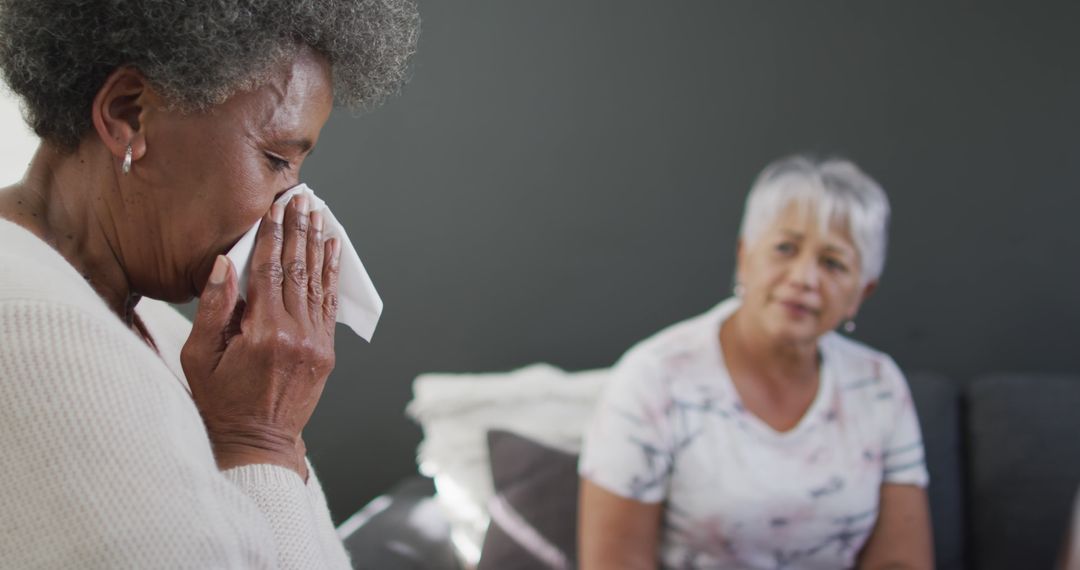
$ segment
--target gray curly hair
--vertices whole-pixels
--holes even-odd
[[[415,50],[420,20],[413,0],[222,0],[204,1],[156,0],[0,0],[0,67],[10,88],[23,99],[25,119],[38,136],[68,150],[75,148],[92,126],[90,108],[98,90],[110,73],[120,66],[135,66],[178,110],[197,111],[221,103],[238,91],[256,87],[266,81],[275,65],[293,56],[304,44],[327,57],[332,66],[335,101],[356,110],[369,108],[397,90],[405,80],[407,59]]]

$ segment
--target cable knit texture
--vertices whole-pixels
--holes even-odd
[[[217,469],[206,433],[180,368],[179,351],[190,330],[190,323],[165,303],[144,299],[137,308],[161,353],[155,353],[124,325],[59,253],[20,227],[0,219],[0,474],[0,566],[19,568],[350,568],[348,557],[332,525],[323,492],[312,469],[307,485],[293,471],[273,465],[249,465],[222,472]]]

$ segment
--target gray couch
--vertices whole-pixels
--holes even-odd
[[[1060,550],[1080,478],[1080,415],[1080,376],[1029,374],[995,374],[960,383],[935,373],[912,373],[909,380],[922,425],[931,480],[930,495],[938,569],[946,570],[972,568],[981,570],[1051,568]],[[345,539],[357,569],[457,570],[458,566],[452,553],[448,528],[432,502],[433,487],[430,480],[414,476],[395,487],[377,504],[369,505],[361,524]]]

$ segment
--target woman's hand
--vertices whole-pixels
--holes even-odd
[[[313,412],[335,360],[334,348],[340,244],[336,239],[323,242],[321,214],[308,214],[307,198],[299,195],[286,206],[274,205],[262,222],[254,248],[247,303],[239,300],[237,274],[226,257],[219,255],[200,300],[191,334],[180,355],[194,401],[204,420],[219,469],[258,463],[272,463],[293,469],[306,481],[307,473],[302,432]]]

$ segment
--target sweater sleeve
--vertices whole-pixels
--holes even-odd
[[[351,561],[337,530],[332,521],[330,511],[320,482],[309,460],[308,465],[309,478],[306,486],[310,503],[316,515],[319,537],[327,565],[333,568],[352,568]]]
[[[306,568],[311,566],[310,561],[320,561],[318,568],[352,568],[349,558],[333,526],[321,487],[309,462],[309,478],[306,485],[294,471],[274,465],[249,465],[226,470],[224,475],[253,500],[270,523],[278,549],[282,568]]]
[[[0,487],[0,550],[11,567],[339,568],[340,559],[328,560],[311,494],[299,477],[278,467],[261,465],[239,468],[224,474],[217,469],[199,414],[183,386],[157,356],[113,318],[88,309],[47,300],[6,300],[0,303],[0,455],[6,485]]]
[[[299,477],[291,471],[273,466],[247,466],[226,471],[225,475],[256,503],[268,518],[279,542],[298,542],[294,547],[281,548],[282,556],[296,558],[296,563],[282,564],[287,567],[295,566],[306,557],[297,554],[306,551],[308,557],[321,557],[327,568],[351,568],[350,561],[333,525],[327,503],[313,466],[308,460],[308,481],[302,494],[298,489]],[[192,329],[191,322],[167,303],[144,298],[137,308],[155,339],[161,357],[176,375],[184,376],[179,354]],[[297,526],[316,529],[314,537],[309,534],[298,535],[288,530]]]

